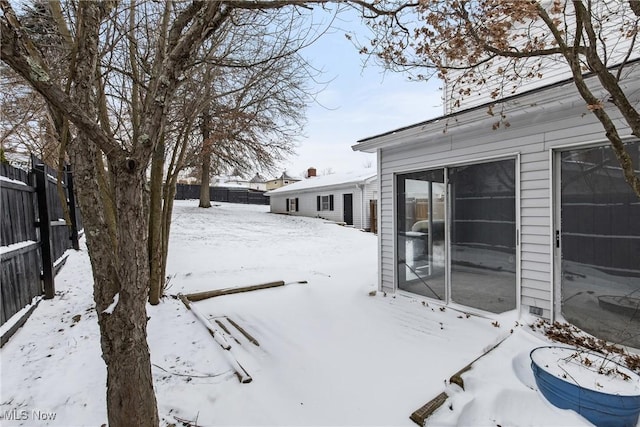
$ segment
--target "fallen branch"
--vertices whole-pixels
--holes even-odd
[[[226,371],[221,373],[215,374],[200,375],[192,374],[186,374],[170,371],[157,364],[153,364],[151,365],[171,375],[192,378],[213,378],[224,375],[228,373],[230,373],[230,371]]]

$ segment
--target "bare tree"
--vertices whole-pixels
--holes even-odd
[[[298,21],[298,13],[262,13],[244,12],[238,22],[243,22],[241,26],[233,23],[220,30],[216,38],[207,41],[196,57],[196,64],[178,93],[185,93],[177,106],[171,108],[172,112],[167,131],[152,160],[149,243],[151,267],[150,294],[149,300],[153,305],[159,302],[166,275],[166,262],[168,238],[161,238],[170,227],[172,200],[167,194],[174,194],[178,173],[187,166],[200,171],[200,207],[210,207],[209,183],[211,172],[222,173],[231,169],[246,174],[249,170],[270,168],[292,150],[294,138],[301,132],[306,104],[314,94],[307,91],[306,82],[315,72],[297,53],[324,28],[320,26],[310,29]],[[179,162],[171,162],[164,180],[160,175],[166,159],[158,152],[168,155],[173,151],[172,159],[183,159]],[[176,129],[184,130],[183,125],[200,137],[177,137]],[[198,139],[200,143],[187,145],[175,143],[179,140],[192,142]],[[272,28],[289,28],[286,36]],[[199,119],[198,129],[193,127],[193,116]],[[187,109],[182,99],[190,105]],[[159,197],[163,185],[163,197]]]
[[[621,166],[626,180],[640,198],[640,178],[617,128],[609,112],[616,109],[636,137],[640,137],[640,114],[621,87],[619,82],[631,65],[630,59],[638,59],[637,41],[640,6],[637,0],[566,0],[540,1],[505,0],[430,0],[403,4],[404,8],[393,15],[370,14],[368,22],[373,34],[369,45],[360,45],[362,53],[376,55],[390,69],[411,73],[412,77],[421,80],[438,77],[444,80],[447,88],[445,101],[455,109],[475,91],[481,91],[491,98],[497,98],[515,92],[523,82],[545,77],[546,72],[561,65],[569,72],[589,111],[599,120]],[[585,73],[595,74],[608,95],[607,100],[599,99],[585,81]],[[398,3],[391,0],[383,3]]]
[[[62,128],[54,111],[50,110],[44,100],[17,74],[4,64],[0,64],[0,84],[4,89],[0,95],[0,101],[3,113],[0,119],[1,134],[0,139],[7,152],[19,163],[27,163],[30,152],[49,164],[54,166],[64,162],[59,160]],[[26,33],[36,41],[47,62],[51,77],[63,83],[68,59],[66,50],[67,46],[63,37],[57,30],[55,15],[56,10],[45,3],[37,2],[27,5],[21,18]]]
[[[150,287],[150,199],[147,174],[153,159],[163,159],[172,110],[187,79],[201,60],[201,51],[227,31],[227,25],[242,26],[246,16],[276,16],[281,13],[301,19],[308,15],[310,4],[328,4],[329,0],[304,1],[292,0],[157,2],[153,1],[105,2],[85,1],[47,2],[54,24],[44,27],[44,34],[61,41],[64,60],[58,68],[45,60],[49,41],[33,35],[18,17],[8,0],[0,0],[0,58],[45,100],[61,144],[61,153],[67,153],[73,165],[94,279],[94,297],[101,335],[102,356],[107,366],[107,410],[109,426],[158,426],[159,420],[153,386],[149,350],[146,339],[147,316],[145,307]],[[188,142],[194,123],[187,122],[185,128],[173,142],[183,148]],[[291,33],[291,26],[274,31],[284,41]],[[166,239],[167,229],[160,232],[158,242]],[[182,161],[172,155],[176,165]]]
[[[200,207],[210,207],[208,187],[210,164],[215,163],[214,170],[218,173],[231,170],[244,174],[254,169],[270,169],[287,154],[292,152],[294,138],[302,132],[306,105],[314,95],[306,86],[306,82],[314,77],[315,70],[300,56],[299,51],[323,31],[322,27],[309,30],[305,25],[301,27],[296,12],[289,14],[260,14],[243,13],[241,28],[233,27],[232,39],[227,43],[237,48],[226,50],[226,55],[208,62],[222,72],[211,90],[211,101],[203,115],[208,129],[203,129],[203,146],[201,152],[201,188]],[[290,28],[287,36],[273,28]]]
[[[48,129],[49,122],[45,103],[25,85],[23,79],[4,66],[0,70],[0,86],[2,90],[0,97],[0,108],[2,112],[0,123],[0,142],[5,153],[14,161],[19,163],[28,161],[28,153],[34,153],[51,165],[53,158],[57,163],[57,137],[51,138]],[[54,141],[56,145],[52,147],[46,143]]]
[[[113,426],[138,425],[159,425],[146,336],[146,303],[149,284],[148,251],[146,244],[148,233],[148,215],[145,191],[146,181],[145,171],[162,135],[167,108],[196,49],[229,17],[233,9],[219,3],[165,4],[158,27],[157,45],[148,65],[152,68],[139,115],[141,122],[135,139],[116,140],[119,129],[109,129],[100,114],[98,83],[101,45],[107,39],[101,35],[102,26],[107,18],[117,12],[115,3],[79,2],[76,10],[77,18],[74,42],[74,72],[70,74],[70,93],[51,77],[40,50],[24,29],[8,2],[2,1],[3,14],[0,24],[2,60],[27,81],[44,97],[50,106],[74,124],[77,134],[67,148],[74,164],[80,204],[85,225],[94,278],[94,296],[100,325],[103,356],[107,366],[107,396],[109,424]],[[103,169],[102,156],[106,157],[109,167],[112,193],[110,201],[105,197],[97,178]],[[105,214],[113,206],[115,225],[111,233]]]

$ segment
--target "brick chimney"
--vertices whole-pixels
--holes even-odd
[[[311,168],[308,168],[307,176],[308,178],[315,177],[316,177],[316,169],[313,167],[309,167]]]

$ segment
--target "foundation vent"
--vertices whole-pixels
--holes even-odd
[[[538,316],[542,316],[543,314],[543,309],[539,307],[531,306],[529,308],[530,314],[532,314]]]

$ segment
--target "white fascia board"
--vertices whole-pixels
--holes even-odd
[[[277,195],[285,195],[305,193],[322,193],[324,192],[342,189],[347,189],[355,187],[358,184],[363,184],[367,183],[367,180],[373,178],[377,178],[377,174],[369,178],[350,181],[333,184],[324,185],[309,187],[302,188],[298,189],[294,188],[287,188],[274,194]],[[272,190],[270,193],[276,190]]]
[[[368,185],[369,184],[375,184],[376,181],[378,177],[377,174],[373,176],[364,180],[363,183]]]
[[[464,132],[485,122],[493,122],[498,121],[502,112],[507,116],[507,120],[513,120],[522,115],[542,111],[549,108],[553,108],[551,104],[563,99],[564,103],[570,101],[571,95],[567,96],[565,85],[553,93],[558,96],[551,98],[543,91],[521,98],[498,102],[492,105],[484,105],[447,116],[442,116],[426,122],[416,124],[412,126],[362,140],[351,148],[355,151],[360,151],[372,153],[379,149],[384,149],[406,144],[418,142],[427,143],[431,140],[441,141],[443,137],[455,135]],[[494,115],[489,114],[489,106],[491,106]],[[564,108],[558,104],[557,108]],[[545,103],[541,105],[538,100]]]

